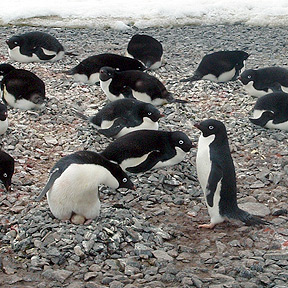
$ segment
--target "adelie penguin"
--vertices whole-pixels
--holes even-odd
[[[50,209],[53,215],[57,218],[63,220],[71,220],[72,223],[77,224],[89,223],[94,219],[99,216],[100,210],[100,203],[98,189],[99,184],[103,184],[115,189],[120,188],[136,189],[124,171],[116,164],[109,161],[98,153],[91,151],[79,151],[62,158],[55,164],[50,173],[50,176],[46,185],[39,196],[36,200],[41,200],[43,196],[47,194],[47,198]]]
[[[102,67],[100,70],[100,86],[107,97],[110,101],[114,101],[123,98],[134,98],[141,101],[155,105],[161,105],[173,102],[186,103],[187,101],[178,99],[174,99],[172,95],[167,90],[163,84],[155,77],[144,72],[140,71],[133,70],[125,71],[120,72],[110,67]]]
[[[249,69],[244,71],[239,77],[239,78],[248,94],[255,97],[260,97],[273,92],[278,92],[280,91],[288,93],[288,69],[280,67],[265,67],[267,68],[256,69]]]
[[[12,177],[14,173],[14,160],[12,156],[11,156],[7,153],[3,151],[0,151],[0,179],[6,189],[7,192],[10,191],[11,185]]]
[[[217,224],[222,222],[226,219],[232,219],[239,220],[248,225],[263,224],[268,224],[268,222],[250,214],[247,212],[239,208],[237,202],[237,196],[236,177],[235,170],[229,147],[227,134],[225,126],[222,122],[212,119],[208,119],[194,125],[201,130],[201,134],[199,138],[196,159],[196,165],[198,178],[205,197],[206,203],[211,220],[209,224],[198,225],[199,227],[208,228],[212,228]]]
[[[122,169],[132,173],[137,173],[144,172],[148,170],[177,164],[183,160],[185,156],[190,150],[192,147],[192,143],[186,134],[180,131],[164,131],[142,130],[131,132],[117,139],[109,145],[101,154],[106,158],[111,161],[118,163]]]
[[[7,131],[8,125],[8,117],[7,106],[1,103],[0,104],[0,135],[2,135]]]
[[[73,75],[74,80],[80,82],[90,84],[94,84],[99,82],[99,74],[100,68],[105,66],[109,66],[118,70],[119,71],[132,70],[136,70],[145,71],[145,66],[141,63],[138,60],[123,56],[110,53],[101,54],[92,56],[87,58],[82,61],[76,66],[70,70],[65,73],[69,75]]]
[[[253,109],[253,118],[250,118],[250,121],[254,124],[263,127],[271,129],[278,129],[288,131],[288,94],[283,92],[274,92],[276,93],[271,93],[263,96],[257,99],[256,103]]]
[[[238,77],[245,65],[245,61],[249,56],[249,54],[243,51],[234,50],[236,51],[221,51],[215,52],[211,54],[205,55],[200,63],[193,76],[179,81],[184,82],[202,80],[209,80],[215,82],[222,82],[235,81]]]
[[[157,69],[162,65],[163,61],[163,49],[162,45],[159,41],[152,37],[148,35],[142,34],[135,34],[131,39],[128,44],[126,55],[127,56],[131,57],[140,61],[147,67],[145,68],[152,70]]]
[[[8,64],[0,64],[0,73],[3,77],[1,83],[2,99],[4,103],[14,108],[18,108],[23,110],[38,109],[45,107],[45,85],[43,81],[37,76],[33,73],[29,71],[22,69],[15,69],[12,65]]]
[[[147,103],[133,99],[123,98],[125,99],[120,99],[113,102],[109,103],[105,106],[94,116],[90,118],[90,122],[99,127],[98,132],[108,137],[118,138],[128,133],[133,131],[146,129],[151,130],[158,130],[159,125],[158,122],[160,118],[164,116],[156,107],[149,103]]]
[[[45,32],[34,31],[18,35],[15,35],[8,39],[6,42],[8,46],[8,52],[11,59],[15,61],[22,62],[32,62],[55,61],[60,60],[63,56],[65,54],[63,46],[60,43],[55,37]]]

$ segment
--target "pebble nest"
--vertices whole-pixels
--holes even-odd
[[[288,271],[288,234],[287,217],[288,149],[287,132],[258,127],[249,122],[249,117],[256,100],[247,94],[239,81],[218,84],[207,81],[184,83],[179,80],[191,75],[205,54],[221,50],[241,49],[251,54],[246,63],[246,68],[287,65],[287,27],[252,27],[240,25],[216,25],[136,29],[121,31],[109,29],[100,30],[89,28],[70,29],[20,26],[1,27],[0,60],[31,71],[44,80],[49,101],[43,111],[24,111],[9,109],[9,129],[1,140],[2,148],[15,158],[16,166],[11,193],[0,191],[0,287],[51,287],[88,288],[108,287],[115,288],[154,287],[207,287],[212,288],[231,287],[236,288],[287,287]],[[49,209],[46,198],[39,202],[34,201],[46,183],[50,169],[63,156],[79,150],[87,149],[100,152],[112,141],[98,133],[91,125],[78,117],[75,110],[92,117],[107,101],[99,86],[76,83],[62,72],[70,69],[89,56],[107,52],[124,55],[128,42],[135,33],[145,33],[154,37],[162,43],[164,49],[165,65],[151,73],[163,82],[175,98],[188,100],[188,104],[172,103],[159,108],[166,116],[160,119],[160,130],[180,130],[186,133],[196,145],[180,164],[135,175],[131,173],[131,178],[137,187],[137,191],[115,190],[105,187],[100,188],[101,213],[99,218],[88,225],[76,225],[55,219]],[[196,175],[195,160],[199,131],[192,125],[207,118],[214,118],[224,122],[228,132],[230,147],[236,170],[238,190],[238,203],[245,210],[264,217],[272,224],[267,226],[250,227],[237,222],[225,222],[210,230],[196,228],[199,224],[208,223],[210,219]],[[5,39],[32,30],[40,30],[54,35],[65,47],[67,52],[74,52],[78,56],[67,56],[55,63],[14,63],[9,60]]]

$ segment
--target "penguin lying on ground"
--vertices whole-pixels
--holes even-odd
[[[8,125],[8,114],[6,105],[5,105],[1,103],[0,104],[0,135],[2,135],[7,131]]]
[[[70,70],[65,72],[69,75],[73,75],[75,81],[77,81],[90,84],[94,84],[100,81],[99,78],[99,72],[101,67],[108,66],[114,68],[119,71],[132,70],[137,70],[144,71],[145,67],[138,60],[127,57],[114,54],[110,53],[106,53],[97,55],[86,58],[76,66]]]
[[[35,109],[39,109],[45,106],[45,85],[43,81],[37,76],[33,73],[29,71],[22,69],[15,69],[12,65],[8,64],[0,64],[0,73],[3,77],[1,84],[2,98],[4,102],[14,108],[19,108],[24,110]]]
[[[10,191],[12,177],[14,172],[14,159],[10,155],[3,151],[0,151],[0,179],[4,185],[8,193],[8,191]]]
[[[217,120],[209,119],[196,124],[194,126],[201,130],[201,134],[199,138],[198,147],[196,158],[196,165],[198,178],[205,197],[206,203],[211,220],[210,224],[199,225],[199,227],[208,228],[212,228],[217,224],[222,222],[226,219],[234,219],[239,220],[248,225],[263,224],[268,224],[268,222],[250,214],[245,211],[240,209],[237,204],[237,194],[235,170],[232,158],[230,153],[226,129],[223,123]]]
[[[283,92],[278,92],[274,93],[271,93],[263,96],[257,99],[256,103],[253,109],[253,118],[250,118],[250,120],[253,124],[261,126],[267,128],[274,129],[274,128],[283,130],[288,131],[288,94]]]
[[[57,218],[63,220],[70,220],[75,224],[83,224],[86,219],[87,223],[99,216],[100,210],[100,202],[98,192],[98,185],[103,184],[115,189],[120,188],[136,189],[124,171],[117,164],[112,163],[96,152],[88,151],[79,151],[62,158],[55,164],[50,173],[49,180],[41,193],[37,198],[38,202],[47,192],[47,198],[50,209],[53,215]]]
[[[164,116],[158,109],[151,104],[136,100],[137,99],[123,98],[125,99],[120,99],[113,102],[109,103],[105,106],[94,116],[90,118],[90,122],[99,127],[98,132],[108,137],[118,138],[128,133],[133,131],[145,129],[150,130],[158,130],[159,125],[158,122],[160,118]]]
[[[239,78],[248,94],[252,96],[259,97],[274,92],[278,92],[280,91],[288,93],[288,69],[283,68],[279,67],[267,67],[256,70],[250,69],[244,71],[239,77]]]
[[[243,51],[239,51],[221,51],[215,52],[211,54],[205,55],[201,61],[193,76],[186,79],[179,80],[182,82],[195,81],[203,79],[204,80],[210,80],[216,82],[222,82],[235,81],[241,72],[241,70],[245,65],[245,61],[249,56],[249,54]]]
[[[146,68],[151,70],[159,68],[162,64],[163,58],[163,49],[162,45],[159,41],[152,37],[148,35],[139,34],[135,34],[131,39],[128,44],[126,55],[130,57],[134,58],[142,62],[146,67]]]
[[[185,133],[178,131],[171,132],[167,131],[140,130],[138,131],[131,132],[117,139],[109,145],[101,154],[102,155],[109,160],[118,163],[122,169],[132,173],[137,173],[144,172],[151,169],[177,164],[183,160],[187,152],[189,152],[192,147],[192,143]]]
[[[35,31],[13,36],[6,41],[8,48],[8,52],[11,59],[15,61],[22,62],[31,62],[52,61],[56,61],[61,59],[65,53],[63,47],[55,37],[51,35],[44,32]]]
[[[188,101],[182,100],[174,99],[171,94],[167,90],[163,84],[155,77],[144,72],[135,70],[124,71],[120,72],[110,67],[102,67],[100,70],[100,86],[110,101],[114,101],[123,98],[135,98],[141,101],[155,105],[162,105],[167,103],[172,102],[186,103]]]

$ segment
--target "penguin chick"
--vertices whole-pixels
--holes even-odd
[[[14,108],[18,108],[23,110],[38,109],[43,108],[45,104],[45,85],[43,81],[37,76],[33,73],[29,71],[22,69],[15,69],[12,65],[8,64],[0,64],[0,73],[3,77],[1,83],[2,99],[4,103],[9,105]]]
[[[220,51],[209,54],[204,56],[195,72],[193,76],[186,79],[179,80],[181,82],[196,81],[201,79],[205,80],[209,80],[215,82],[222,82],[235,81],[241,72],[241,70],[245,65],[245,61],[249,56],[249,54],[243,51]]]
[[[8,191],[9,193],[11,186],[12,177],[14,173],[14,160],[12,156],[11,156],[7,153],[3,151],[0,151],[0,179],[6,189],[7,193]]]
[[[260,97],[273,92],[284,92],[288,93],[288,69],[280,67],[265,67],[267,68],[256,69],[258,70],[250,69],[246,70],[237,78],[243,83],[244,87],[248,94],[255,97]]]
[[[138,100],[155,105],[162,105],[171,102],[175,102],[186,103],[187,101],[175,99],[172,96],[167,90],[163,84],[155,77],[144,72],[135,70],[122,71],[122,72],[117,71],[113,68],[109,67],[102,67],[100,70],[100,86],[107,97],[110,101],[114,101],[123,98],[135,98]]]
[[[157,69],[162,65],[163,61],[163,49],[162,45],[159,41],[152,37],[148,35],[142,34],[135,34],[131,39],[128,44],[127,50],[126,51],[126,55],[140,61],[145,65],[147,69],[153,70]]]
[[[75,218],[81,218],[89,220],[94,219],[99,216],[100,210],[100,203],[98,191],[98,185],[103,184],[115,189],[120,188],[136,189],[124,171],[116,164],[109,161],[101,155],[92,151],[79,151],[62,158],[55,164],[50,173],[50,176],[46,185],[36,200],[40,200],[47,192],[47,198],[50,209],[53,215],[57,218],[63,220],[67,220]]]
[[[235,167],[230,153],[227,134],[225,126],[222,122],[213,119],[203,120],[200,124],[195,124],[195,127],[201,130],[201,134],[199,138],[196,159],[196,165],[198,178],[205,197],[206,203],[211,220],[210,224],[199,225],[199,227],[208,228],[212,228],[217,224],[222,222],[226,219],[234,219],[239,220],[248,225],[263,224],[268,224],[268,222],[250,214],[238,207],[236,193],[237,195]]]
[[[111,161],[118,163],[122,169],[132,173],[138,173],[147,171],[151,169],[163,167],[177,164],[183,160],[185,156],[190,150],[192,147],[192,143],[186,134],[180,131],[176,131],[172,132],[168,131],[140,130],[138,131],[131,132],[117,139],[109,145],[101,154],[106,158]]]
[[[278,129],[288,131],[288,94],[283,92],[277,92],[275,93],[271,93],[263,96],[257,99],[256,103],[253,109],[253,118],[248,118],[252,123],[259,126],[271,129]]]
[[[6,42],[8,46],[8,52],[11,59],[15,61],[22,62],[33,62],[52,61],[56,61],[61,59],[65,53],[63,47],[57,39],[53,36],[44,32],[34,31],[19,35],[15,35],[8,39]]]
[[[0,135],[2,135],[7,131],[8,125],[8,117],[7,106],[1,103],[0,104]]]
[[[74,81],[82,82],[89,84],[94,84],[99,82],[99,72],[101,67],[108,66],[115,68],[119,71],[132,70],[138,70],[142,71],[146,69],[142,63],[135,59],[110,53],[101,54],[92,56],[87,58],[82,61],[76,66],[70,70],[65,73],[69,75],[73,75]]]
[[[120,99],[113,102],[109,103],[103,108],[94,116],[90,118],[90,122],[99,127],[98,132],[108,137],[118,138],[128,133],[133,131],[146,129],[149,130],[158,130],[159,125],[158,122],[160,118],[164,116],[156,107],[149,103],[142,102],[135,99],[127,98],[123,98],[125,99]]]

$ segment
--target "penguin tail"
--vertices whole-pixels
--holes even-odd
[[[70,56],[77,56],[79,55],[72,52],[65,51],[65,55]]]
[[[171,93],[168,93],[167,101],[170,103],[180,103],[185,104],[189,102],[186,100],[178,99],[173,97]]]
[[[68,75],[74,75],[75,73],[75,71],[73,67],[72,69],[68,70],[64,70],[60,72],[63,73],[64,73]]]
[[[197,81],[202,79],[203,75],[201,75],[197,73],[196,72],[193,76],[183,79],[180,80],[180,82],[190,82]]]
[[[236,211],[232,214],[230,215],[226,215],[230,218],[244,222],[245,224],[249,226],[262,225],[267,225],[271,224],[270,222],[263,219],[257,216],[251,214],[237,207]]]
[[[77,110],[73,108],[72,107],[72,111],[76,114],[75,115],[82,119],[86,121],[89,120],[89,117],[88,117],[82,113]]]

